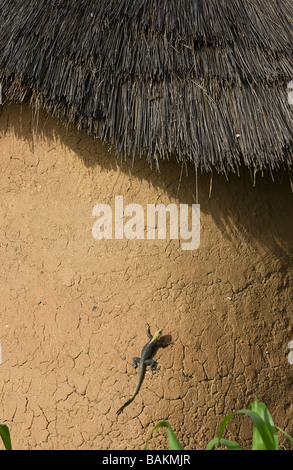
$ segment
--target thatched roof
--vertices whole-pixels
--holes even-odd
[[[174,155],[181,162],[191,161],[202,170],[235,171],[243,163],[251,168],[276,170],[280,167],[291,167],[293,162],[292,107],[288,101],[288,83],[293,79],[292,46],[293,0],[45,0],[0,0],[0,75],[5,99],[19,101],[30,100],[34,105],[43,107],[66,123],[73,122],[81,129],[104,141],[113,143],[118,153],[147,157],[151,162]]]

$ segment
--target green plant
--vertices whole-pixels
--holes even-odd
[[[4,444],[6,450],[12,450],[10,435],[9,429],[8,429],[7,425],[0,424],[0,437],[1,437]]]
[[[229,420],[236,414],[246,414],[252,419],[253,423],[252,450],[279,450],[279,442],[277,433],[277,429],[283,433],[290,441],[293,446],[293,438],[280,428],[279,427],[275,427],[271,416],[266,406],[263,402],[259,402],[255,397],[255,401],[248,406],[248,409],[244,409],[228,415],[224,418],[220,425],[218,436],[210,441],[207,447],[208,451],[215,447],[217,449],[220,443],[226,446],[228,450],[242,450],[242,447],[237,442],[228,440],[222,438],[225,428]]]
[[[153,433],[156,429],[160,427],[164,427],[168,428],[168,430],[169,446],[170,450],[184,450],[183,446],[179,443],[175,435],[171,426],[168,422],[164,421],[160,421],[154,428],[150,434],[146,442],[144,449],[145,450],[147,449],[149,441],[151,438]]]
[[[252,450],[279,450],[279,442],[277,432],[277,430],[281,431],[289,440],[293,447],[293,438],[280,428],[279,427],[275,427],[271,416],[266,406],[263,402],[259,402],[255,397],[255,401],[249,405],[247,409],[237,411],[226,416],[222,421],[219,428],[218,436],[210,441],[207,446],[207,450],[218,449],[220,444],[226,446],[228,450],[242,450],[242,448],[237,442],[221,438],[222,437],[226,426],[229,420],[236,414],[246,414],[252,419],[253,423]],[[146,443],[145,448],[146,449],[155,429],[159,427],[168,427],[169,447],[170,450],[185,450],[178,441],[169,423],[165,421],[162,421],[157,424],[152,431],[149,436]]]

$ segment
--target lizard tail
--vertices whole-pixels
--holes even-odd
[[[134,399],[138,392],[140,387],[140,385],[139,383],[135,391],[129,400],[125,403],[122,406],[116,413],[118,415],[122,412],[124,408],[130,404]]]
[[[125,407],[127,406],[133,401],[134,397],[132,397],[123,405],[122,406],[117,412],[116,412],[118,416],[121,412],[122,412]]]
[[[141,362],[140,365],[140,373],[139,371],[140,376],[139,381],[135,390],[133,394],[130,398],[116,413],[118,415],[122,412],[124,408],[130,404],[138,393],[140,389],[142,383],[142,379],[143,375],[140,374],[142,374],[144,370],[143,367],[145,367],[143,362]]]

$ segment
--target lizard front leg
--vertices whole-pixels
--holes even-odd
[[[148,323],[146,325],[147,331],[147,335],[151,340],[153,337],[150,332],[150,327]]]

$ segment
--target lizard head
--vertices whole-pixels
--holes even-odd
[[[162,334],[162,329],[158,329],[154,334],[152,340],[159,340]]]

